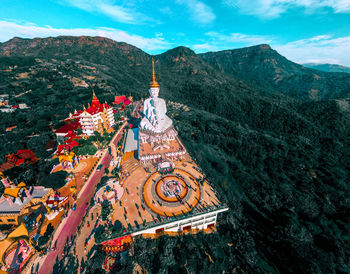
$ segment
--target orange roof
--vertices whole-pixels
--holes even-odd
[[[24,224],[22,224],[20,225],[6,237],[9,238],[17,238],[22,236],[26,236],[28,237],[29,235],[27,230]]]
[[[11,131],[16,128],[18,127],[16,125],[11,127],[6,128],[6,131]]]
[[[18,194],[21,188],[19,187],[13,188],[7,187],[9,188],[5,188],[4,193],[3,193],[6,198],[9,196],[16,198],[18,197]]]

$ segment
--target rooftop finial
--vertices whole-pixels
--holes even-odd
[[[156,80],[154,65],[154,61],[152,57],[152,81],[150,82],[150,86],[151,88],[155,88],[159,87],[159,85]]]
[[[94,91],[94,87],[93,89],[94,84],[91,84],[89,81],[88,84],[91,88],[93,92],[93,101],[96,100],[98,100],[96,95]]]

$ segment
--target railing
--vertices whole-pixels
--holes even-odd
[[[195,208],[191,211],[182,215],[178,216],[173,216],[165,217],[157,216],[157,222],[153,221],[140,224],[139,223],[137,228],[135,224],[132,227],[130,223],[128,227],[129,228],[125,228],[125,232],[121,233],[113,233],[111,232],[108,236],[104,235],[104,233],[100,236],[96,237],[95,233],[95,240],[96,244],[100,244],[105,241],[131,234],[141,230],[150,229],[162,225],[169,224],[173,222],[184,220],[191,217],[200,216],[208,213],[214,211],[227,208],[227,206],[223,204],[223,205],[210,206],[206,206],[201,208],[202,211],[199,210],[198,207]]]

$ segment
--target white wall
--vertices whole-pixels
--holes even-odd
[[[182,229],[191,226],[191,229],[205,229],[210,225],[215,225],[217,220],[217,215],[222,212],[226,211],[230,208],[226,208],[222,209],[216,210],[213,211],[198,215],[189,217],[185,219],[164,224],[162,224],[146,229],[138,231],[132,234],[132,236],[134,236],[142,234],[155,234],[158,229],[160,229],[164,228],[165,233],[166,232],[179,232],[184,230]]]

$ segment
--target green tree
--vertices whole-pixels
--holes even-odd
[[[111,204],[108,200],[104,200],[102,204],[102,213],[101,211],[102,220],[107,220],[107,218],[111,211]]]
[[[46,187],[55,189],[56,190],[62,187],[66,184],[66,182],[65,180],[68,174],[66,171],[59,171],[49,175],[40,181],[40,185],[42,185]]]

